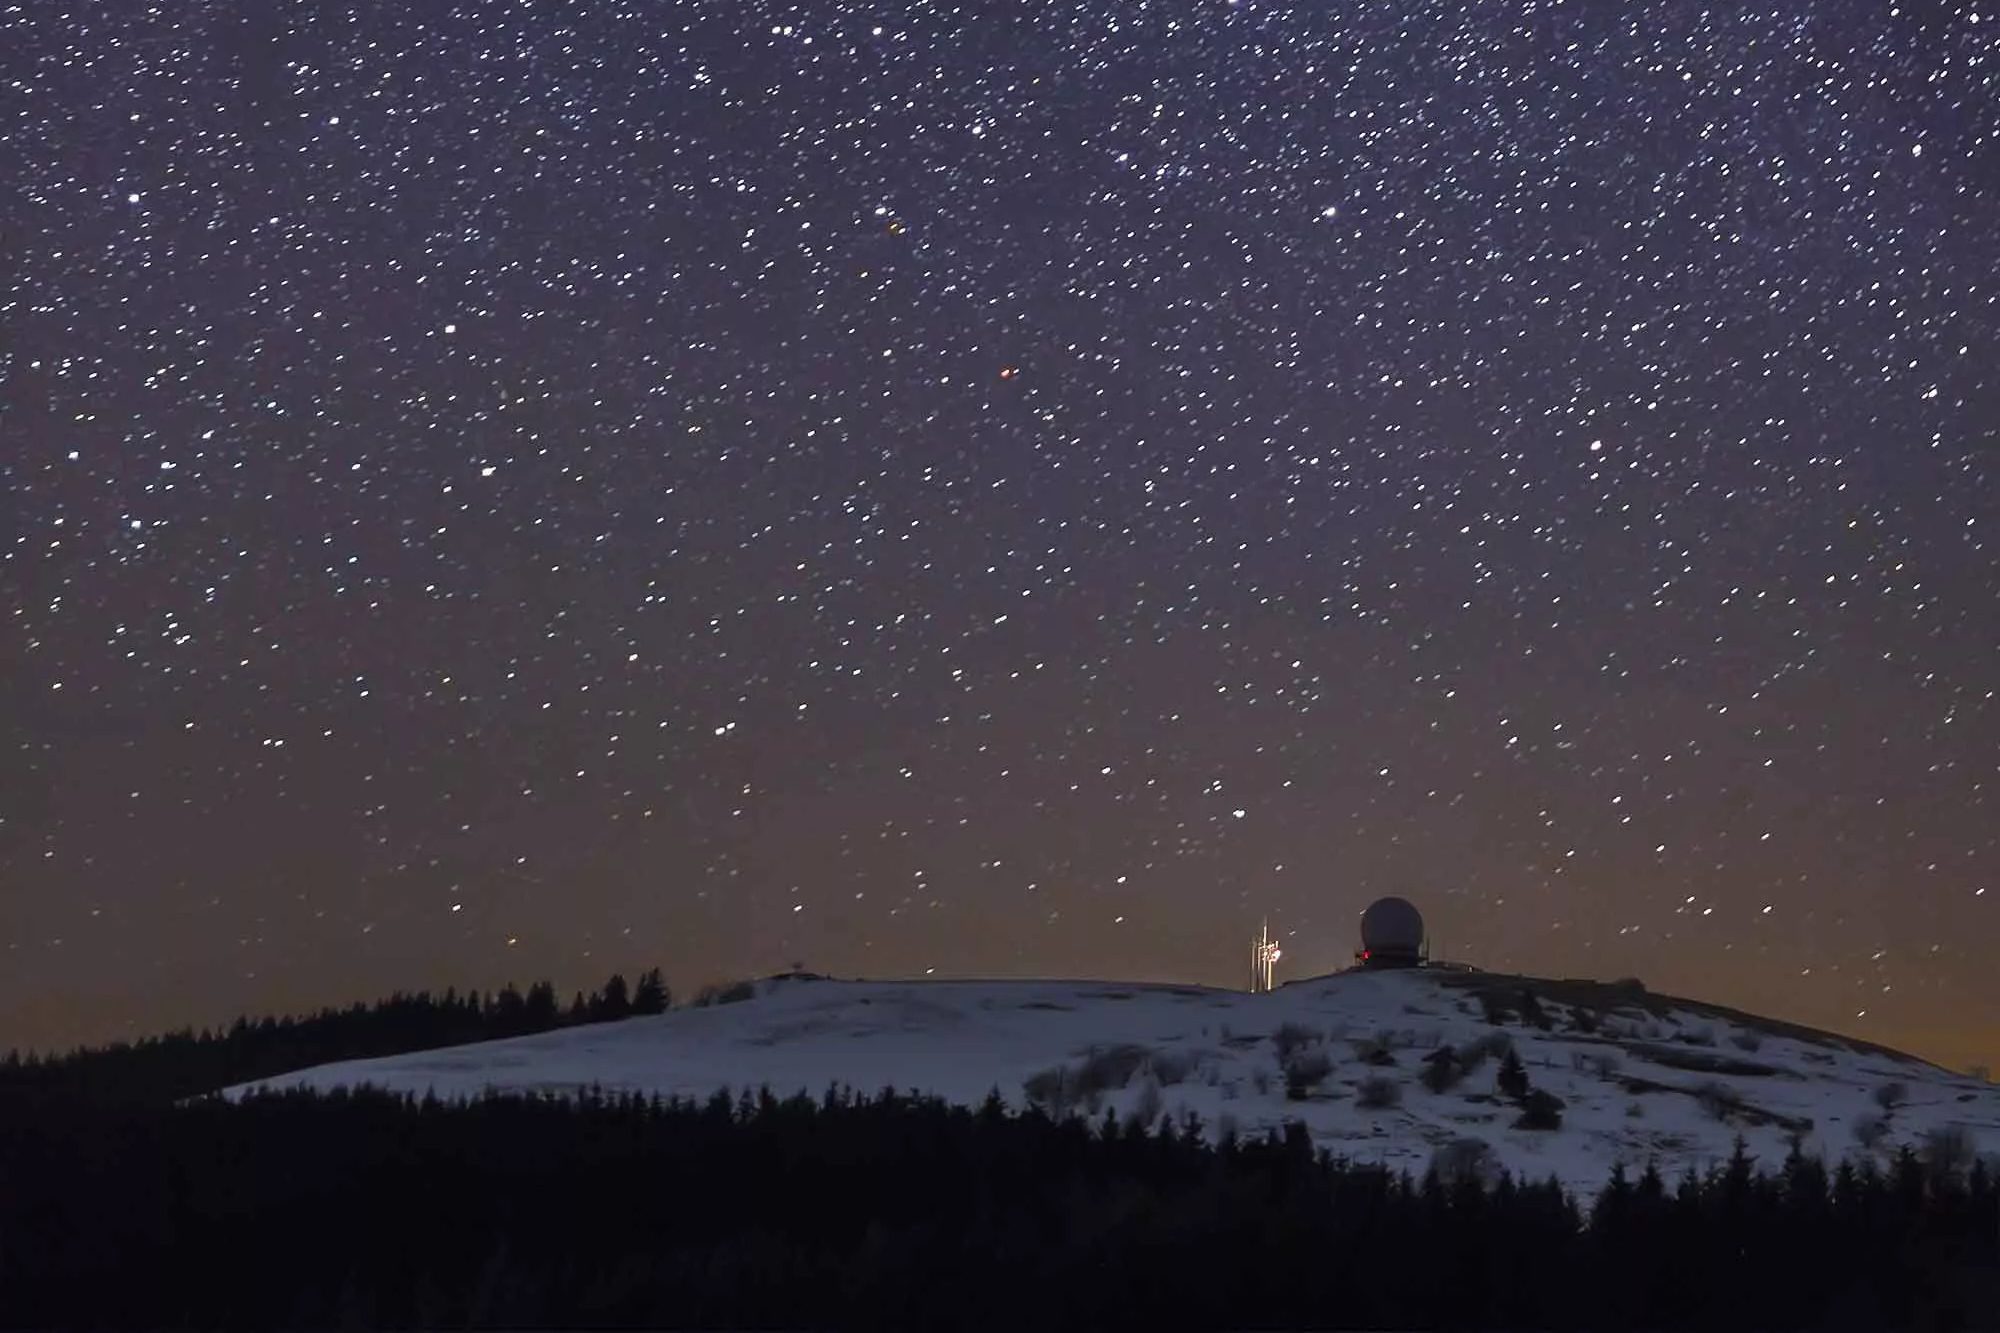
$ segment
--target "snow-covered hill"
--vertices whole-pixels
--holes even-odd
[[[1829,1160],[1932,1142],[1955,1125],[1978,1153],[2000,1154],[2000,1090],[1891,1051],[1698,1003],[1653,996],[1636,987],[1432,971],[1338,973],[1258,995],[1185,986],[1053,981],[874,982],[786,979],[758,983],[754,997],[734,1003],[403,1056],[322,1066],[251,1085],[273,1088],[363,1086],[447,1096],[495,1090],[576,1090],[579,1086],[705,1098],[720,1088],[820,1093],[835,1082],[868,1092],[892,1086],[974,1103],[996,1088],[1007,1101],[1087,1114],[1198,1114],[1211,1136],[1231,1127],[1247,1135],[1296,1118],[1336,1154],[1422,1172],[1441,1145],[1476,1138],[1513,1172],[1594,1192],[1618,1161],[1638,1170],[1649,1158],[1671,1175],[1726,1158],[1739,1134],[1758,1157],[1774,1165],[1794,1133]],[[1495,1085],[1508,1044],[1519,1055],[1532,1088],[1562,1099],[1559,1129],[1518,1128],[1522,1104]]]

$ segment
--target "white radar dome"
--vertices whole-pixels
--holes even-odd
[[[1415,959],[1423,946],[1425,937],[1423,919],[1417,908],[1402,897],[1383,897],[1370,905],[1362,915],[1361,926],[1363,958]]]

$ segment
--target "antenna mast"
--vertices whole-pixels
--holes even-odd
[[[1278,942],[1270,936],[1267,918],[1261,927],[1259,936],[1252,942],[1252,972],[1250,989],[1252,993],[1268,993],[1274,989],[1274,967],[1283,954]]]

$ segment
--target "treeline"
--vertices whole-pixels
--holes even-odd
[[[162,1104],[320,1064],[398,1054],[664,1012],[673,998],[658,968],[641,973],[635,986],[616,973],[598,990],[576,993],[566,1007],[549,981],[536,982],[524,992],[510,984],[495,992],[418,992],[303,1016],[240,1018],[223,1030],[184,1030],[141,1040],[42,1056],[12,1052],[0,1059],[0,1099],[132,1104]]]
[[[51,1118],[0,1114],[0,1322],[58,1327],[598,1326],[1034,1328],[1177,1327],[1848,1329],[1989,1327],[2000,1304],[2000,1202],[1985,1167],[1934,1169],[1907,1152],[1890,1166],[1825,1167],[1797,1155],[1763,1174],[1742,1153],[1706,1177],[1617,1179],[1586,1209],[1553,1184],[1512,1181],[1474,1153],[1454,1154],[1421,1180],[1339,1161],[1314,1148],[1303,1127],[1212,1147],[1189,1122],[1145,1127],[1010,1113],[994,1098],[977,1110],[890,1094],[777,1100],[766,1094],[695,1103],[608,1099],[586,1092],[572,1098],[498,1097],[462,1102],[298,1093]]]

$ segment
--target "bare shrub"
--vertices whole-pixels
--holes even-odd
[[[1388,1044],[1379,1039],[1358,1039],[1349,1043],[1356,1057],[1361,1062],[1374,1067],[1394,1067],[1397,1062]]]
[[[1425,1059],[1420,1078],[1425,1088],[1434,1094],[1443,1094],[1458,1086],[1465,1076],[1466,1070],[1454,1052],[1449,1049],[1440,1049]]]
[[[1487,1058],[1503,1058],[1514,1049],[1511,1037],[1502,1031],[1483,1034],[1459,1048],[1457,1054],[1460,1062],[1468,1071],[1476,1068]]]
[[[1875,1104],[1886,1113],[1892,1112],[1908,1098],[1908,1088],[1903,1082],[1893,1080],[1877,1087],[1871,1094]]]
[[[1867,1114],[1856,1119],[1851,1127],[1851,1133],[1856,1143],[1865,1149],[1874,1149],[1886,1137],[1888,1130],[1888,1121],[1884,1115]]]
[[[1332,1059],[1322,1048],[1297,1052],[1285,1065],[1286,1096],[1293,1100],[1304,1100],[1332,1072]]]
[[[1023,1092],[1029,1103],[1060,1119],[1068,1110],[1070,1099],[1069,1081],[1066,1068],[1060,1064],[1034,1073],[1023,1083]]]
[[[1695,1099],[1705,1113],[1717,1121],[1727,1121],[1743,1107],[1740,1094],[1729,1085],[1714,1081],[1700,1084],[1694,1091]]]
[[[1252,1071],[1251,1082],[1254,1090],[1260,1095],[1268,1095],[1271,1088],[1271,1073],[1267,1070],[1259,1068]]]
[[[1394,1079],[1378,1075],[1366,1078],[1358,1085],[1355,1104],[1365,1109],[1375,1110],[1393,1108],[1401,1103],[1401,1084]]]
[[[1644,1104],[1636,1100],[1629,1103],[1625,1110],[1626,1117],[1634,1119],[1643,1118],[1645,1114]]]
[[[1314,1049],[1298,1053],[1287,1067],[1287,1076],[1304,1078],[1315,1082],[1323,1079],[1332,1072],[1333,1062],[1331,1056],[1323,1049]]]
[[[1755,1052],[1760,1050],[1763,1044],[1763,1039],[1760,1034],[1750,1031],[1742,1031],[1733,1034],[1730,1039],[1732,1045],[1746,1052]]]
[[[1186,1056],[1155,1052],[1149,1061],[1151,1073],[1161,1086],[1175,1086],[1185,1081],[1193,1066],[1193,1062]]]
[[[1685,1029],[1677,1033],[1675,1039],[1689,1045],[1706,1047],[1715,1045],[1716,1033],[1713,1026],[1705,1024]]]
[[[1924,1134],[1920,1156],[1933,1179],[1942,1182],[1956,1182],[1963,1179],[1973,1166],[1977,1158],[1976,1145],[1966,1125],[1953,1123],[1934,1127]]]
[[[1622,1060],[1615,1052],[1596,1052],[1588,1057],[1587,1064],[1591,1071],[1600,1077],[1608,1079],[1616,1076],[1622,1066]]]
[[[1490,1144],[1479,1138],[1461,1137],[1444,1144],[1435,1151],[1429,1169],[1445,1184],[1475,1183],[1487,1188],[1496,1181],[1500,1171],[1500,1166]]]
[[[1273,1035],[1272,1040],[1280,1065],[1285,1064],[1295,1052],[1318,1041],[1319,1035],[1303,1025],[1287,1022],[1280,1025]]]
[[[756,998],[755,983],[746,979],[732,983],[706,985],[698,991],[691,1003],[698,1008],[742,1002]]]
[[[1092,1049],[1077,1066],[1073,1077],[1077,1092],[1085,1098],[1093,1098],[1107,1091],[1126,1087],[1146,1063],[1150,1055],[1146,1048],[1137,1045],[1122,1044]]]
[[[1157,1123],[1163,1113],[1164,1102],[1159,1083],[1150,1077],[1142,1080],[1139,1091],[1128,1117],[1128,1123],[1135,1127],[1149,1127]]]

